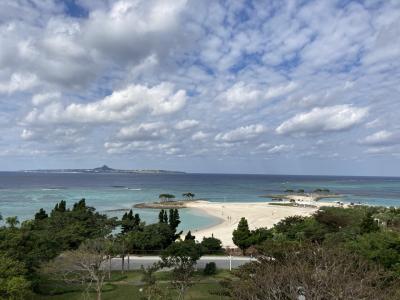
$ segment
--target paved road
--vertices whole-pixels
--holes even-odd
[[[230,256],[202,256],[197,263],[197,268],[204,268],[205,264],[209,262],[215,262],[218,269],[230,269],[230,265],[232,268],[236,268],[246,263],[255,259],[250,257],[236,256],[232,256],[230,261]],[[142,265],[145,267],[149,266],[156,262],[161,260],[159,256],[135,256],[131,255],[129,259],[129,266],[129,270],[136,270],[140,269]],[[111,264],[112,270],[121,270],[122,266],[122,258],[113,258]],[[125,270],[128,270],[128,260],[125,256]]]

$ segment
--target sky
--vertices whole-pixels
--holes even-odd
[[[242,173],[400,176],[400,1],[325,1],[267,0],[263,1],[131,0],[0,0],[0,170],[12,170],[50,168],[88,168],[103,165],[124,169],[164,169],[206,173]]]

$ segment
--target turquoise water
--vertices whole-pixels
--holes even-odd
[[[134,204],[137,203],[156,200],[158,195],[148,191],[146,192],[139,190],[129,190],[121,188],[85,189],[72,187],[67,189],[53,188],[29,189],[30,188],[8,189],[4,189],[0,190],[0,213],[4,217],[17,215],[20,221],[30,219],[40,208],[44,208],[49,212],[59,200],[66,200],[68,205],[72,205],[76,201],[82,198],[86,199],[87,204],[94,207],[99,211],[111,216],[121,217],[125,209],[131,209]],[[218,219],[208,215],[198,210],[186,208],[180,210],[181,221],[180,229],[185,231],[211,226],[218,223]],[[159,210],[149,209],[134,209],[134,213],[140,213],[141,219],[148,223],[152,223],[157,222]]]
[[[171,193],[180,198],[182,193],[191,191],[196,194],[196,198],[206,199],[210,201],[243,202],[266,201],[261,195],[276,193],[280,193],[287,189],[303,189],[311,191],[317,188],[328,188],[333,192],[343,194],[343,202],[358,202],[371,205],[400,206],[400,178],[348,177],[261,175],[190,174],[58,174],[11,172],[0,172],[0,213],[4,216],[17,216],[21,220],[32,218],[35,212],[42,208],[50,211],[59,200],[66,200],[68,205],[82,198],[86,198],[88,204],[112,216],[119,216],[124,212],[111,210],[132,208],[135,203],[156,201],[160,193]],[[199,211],[191,209],[181,209],[181,215],[182,223],[180,227],[184,230],[211,226],[219,221]],[[158,210],[140,209],[135,209],[148,224],[157,220]]]

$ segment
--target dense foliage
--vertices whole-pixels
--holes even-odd
[[[134,217],[132,211],[123,216],[122,224],[126,223],[133,220],[129,223],[133,225],[129,227],[123,225],[121,235],[118,237],[123,240],[127,248],[127,252],[132,253],[144,253],[146,252],[151,253],[158,252],[166,248],[178,238],[182,233],[182,231],[176,231],[181,221],[180,220],[178,209],[170,209],[167,214],[167,211],[162,209],[159,214],[159,221],[158,223],[146,225],[145,223],[140,221],[140,217],[136,214]]]
[[[4,254],[0,254],[0,299],[23,299],[29,294],[30,290],[30,283],[27,279],[27,271],[23,263],[13,259]]]
[[[361,257],[339,248],[322,247],[307,243],[293,248],[289,251],[280,252],[281,256],[273,259],[269,257],[261,257],[258,262],[248,263],[235,272],[240,280],[234,281],[230,286],[230,293],[232,298],[241,300],[264,299],[361,299],[392,300],[399,299],[400,293],[398,289],[399,281],[394,279],[379,266],[365,260]]]
[[[58,202],[48,215],[44,209],[40,209],[35,215],[33,220],[24,221],[20,226],[17,217],[6,217],[6,226],[0,227],[0,298],[25,299],[29,293],[31,289],[36,290],[40,281],[40,277],[38,271],[43,264],[53,259],[63,252],[77,249],[85,241],[108,236],[117,225],[116,219],[108,217],[95,211],[95,209],[86,205],[85,198],[74,204],[72,208],[68,208],[65,201]]]
[[[238,225],[237,229],[234,230],[232,239],[235,245],[242,250],[244,255],[246,251],[251,245],[256,245],[266,240],[272,236],[271,232],[265,228],[260,228],[250,231],[247,220],[245,218],[241,218]]]
[[[218,239],[212,236],[213,237],[203,237],[203,239],[201,243],[199,244],[202,246],[202,250],[203,254],[214,254],[223,253],[222,243],[221,240]]]
[[[233,233],[234,241],[243,251],[250,247],[256,248],[259,255],[259,262],[245,265],[237,274],[241,280],[231,286],[231,295],[236,299],[293,299],[303,295],[308,299],[400,299],[398,286],[400,278],[400,239],[399,224],[400,210],[394,208],[372,207],[357,207],[347,208],[323,207],[311,217],[294,216],[283,219],[270,229],[259,229],[259,239],[255,238],[257,230],[250,232],[246,220],[242,219]]]

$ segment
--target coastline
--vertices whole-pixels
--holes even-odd
[[[288,206],[270,205],[269,202],[212,202],[201,200],[203,201],[194,201],[187,203],[187,207],[195,209],[215,218],[221,221],[216,224],[196,230],[192,230],[192,234],[196,236],[196,240],[200,241],[205,237],[209,237],[213,236],[221,240],[223,247],[236,247],[232,240],[232,232],[236,228],[240,218],[245,217],[251,230],[262,227],[270,228],[281,220],[287,217],[296,215],[303,216],[309,216],[316,212],[322,206],[339,206],[335,203],[327,202],[315,202],[313,207],[307,206]]]
[[[212,217],[217,222],[215,224],[205,225],[207,226],[202,226],[197,229],[195,229],[191,230],[192,233],[196,232],[196,233],[204,230],[208,230],[218,226],[224,223],[226,220],[220,216],[217,216],[210,213],[207,209],[200,207],[195,207],[187,206],[186,208],[194,209],[195,210],[200,212],[205,215],[209,217]],[[212,203],[214,203],[204,200],[199,200],[202,201]],[[182,238],[184,238],[184,234],[183,233]],[[196,201],[191,201],[194,202],[198,202]]]

